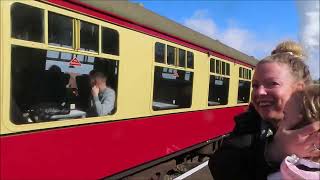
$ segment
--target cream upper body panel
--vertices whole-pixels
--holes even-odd
[[[242,105],[237,103],[237,86],[233,86],[239,82],[239,65],[222,59],[219,59],[230,64],[230,86],[229,91],[228,104],[219,106],[208,106],[208,97],[210,73],[209,66],[209,59],[213,57],[205,53],[139,32],[107,22],[41,2],[37,1],[0,1],[1,8],[0,17],[0,22],[1,26],[0,31],[0,47],[1,51],[0,58],[0,116],[1,134],[6,134],[27,131],[69,126],[107,121],[136,118],[141,117],[207,109],[211,109]],[[10,121],[11,73],[11,45],[27,47],[46,50],[50,50],[80,54],[109,59],[112,59],[119,62],[118,86],[117,97],[117,110],[115,114],[107,116],[99,117],[47,122],[16,125]],[[160,65],[165,67],[193,72],[192,104],[190,108],[163,110],[164,111],[156,111],[152,110],[154,74],[156,63],[154,58],[155,44],[158,42],[194,53],[194,69],[189,69],[168,65]],[[47,20],[48,12],[53,12],[95,24],[100,27],[107,27],[116,30],[119,34],[119,56],[114,55],[101,53],[101,47],[97,53],[79,51],[48,45]],[[45,13],[45,39],[43,43],[32,42],[11,38],[10,19],[10,13],[11,5],[17,2],[43,9]],[[207,47],[214,44],[213,49],[218,50],[221,44],[204,36],[194,32],[177,24],[181,30],[186,32],[182,38],[192,34],[192,38],[196,38],[198,40],[186,39],[195,42],[199,42],[203,39]],[[232,51],[231,56],[245,58],[250,58],[233,49],[228,47],[220,52],[227,53]],[[107,9],[111,12],[116,13],[124,7],[113,9]],[[105,1],[107,6],[113,1]],[[115,2],[113,8],[118,7]],[[251,59],[245,63],[252,63]],[[157,16],[156,20],[162,21]],[[101,38],[99,43],[101,46]]]

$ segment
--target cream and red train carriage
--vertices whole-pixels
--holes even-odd
[[[174,159],[184,153],[190,152],[215,142],[231,132],[234,126],[233,117],[247,108],[250,97],[251,76],[257,60],[225,45],[153,13],[136,4],[125,1],[81,1],[71,0],[21,1],[9,0],[0,2],[0,106],[0,143],[0,179],[97,179],[107,177],[119,178]],[[112,113],[99,117],[89,117],[86,112],[91,91],[89,81],[90,74],[93,70],[104,73],[108,78],[108,86],[116,91],[116,99]]]

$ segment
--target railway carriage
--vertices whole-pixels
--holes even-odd
[[[137,4],[125,1],[46,0],[32,1],[9,1],[0,1],[0,126],[0,179],[92,179],[133,177],[142,172],[152,175],[159,173],[162,164],[169,166],[176,166],[179,158],[191,153],[199,152],[218,142],[230,133],[234,126],[234,116],[244,111],[250,99],[251,79],[257,60],[221,43],[149,11]],[[104,116],[90,117],[86,114],[90,97],[90,74],[93,70],[106,74],[108,86],[115,90],[116,98],[112,112]],[[162,177],[169,169],[160,172]]]

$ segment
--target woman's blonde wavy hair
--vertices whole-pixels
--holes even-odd
[[[310,74],[309,67],[305,64],[304,60],[306,60],[303,50],[303,49],[299,44],[292,41],[286,41],[281,43],[272,51],[271,56],[269,56],[265,58],[258,62],[257,67],[261,64],[273,62],[287,65],[289,67],[291,75],[298,81],[302,81],[307,85],[311,83],[312,79]]]

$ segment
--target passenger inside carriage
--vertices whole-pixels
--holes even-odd
[[[314,122],[304,127],[297,129],[288,129],[283,122],[284,116],[284,107],[294,92],[305,90],[303,89],[310,84],[311,78],[308,66],[303,62],[302,49],[299,44],[289,41],[278,45],[271,55],[258,62],[253,78],[252,103],[247,112],[235,117],[236,126],[232,133],[224,142],[223,146],[210,158],[209,165],[210,170],[215,180],[241,179],[245,180],[250,179],[267,179],[268,174],[278,171],[281,163],[287,156],[295,154],[299,157],[318,157],[320,153],[319,146],[320,126],[320,122]]]
[[[115,102],[115,92],[111,87],[107,85],[107,76],[101,72],[93,72],[95,73],[91,73],[90,78],[91,89],[90,106],[88,111],[87,114],[88,117],[102,116],[106,115],[111,114],[114,108]]]

